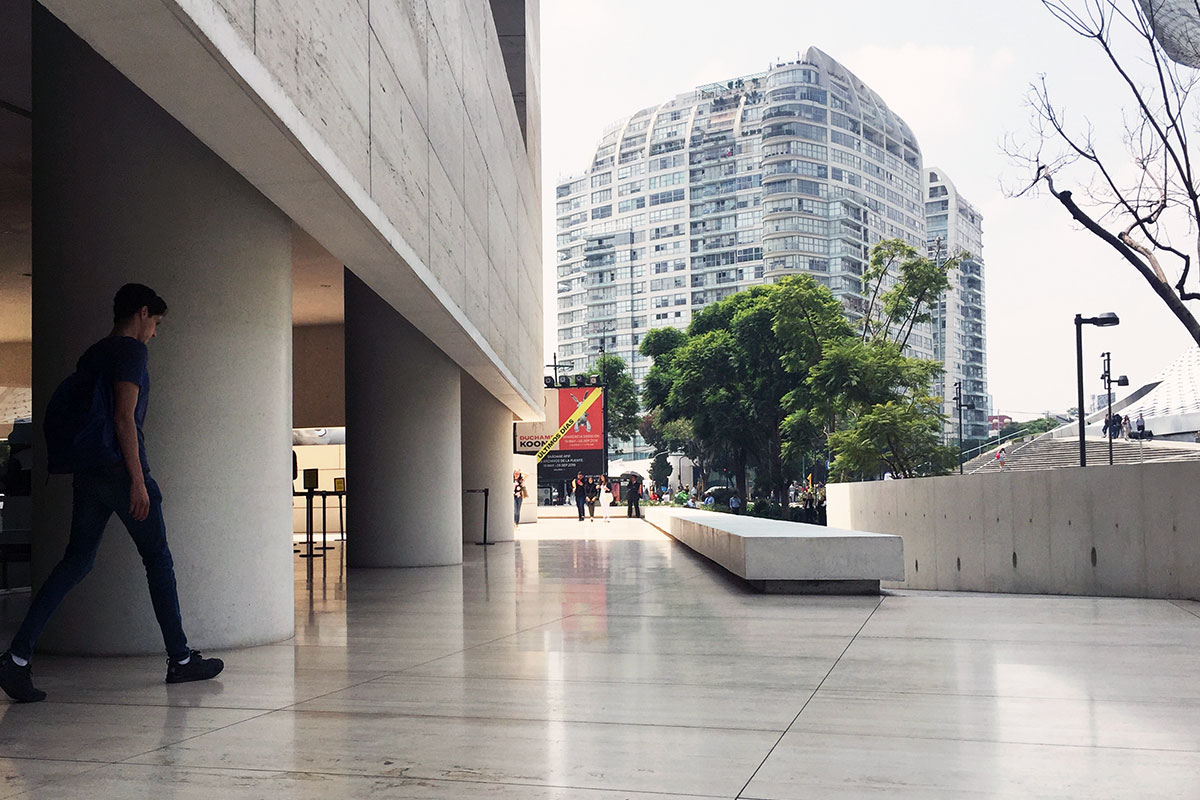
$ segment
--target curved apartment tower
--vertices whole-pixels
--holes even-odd
[[[926,243],[920,149],[909,127],[860,79],[820,49],[810,48],[799,61],[774,65],[769,70],[702,87],[616,122],[602,137],[589,170],[557,185],[558,358],[580,370],[604,351],[625,357],[639,382],[650,365],[636,350],[642,335],[650,328],[687,325],[694,311],[749,286],[793,274],[809,274],[830,288],[853,316],[863,309],[861,278],[871,245],[885,238],[903,238],[921,249]],[[933,357],[933,335],[928,326],[909,339],[913,354]]]

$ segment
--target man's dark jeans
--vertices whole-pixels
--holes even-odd
[[[123,464],[74,474],[72,526],[65,554],[51,572],[35,597],[23,623],[12,641],[10,651],[22,658],[31,658],[36,643],[49,619],[68,592],[91,571],[106,524],[114,512],[124,524],[142,557],[153,607],[161,630],[168,655],[176,659],[186,658],[189,652],[182,626],[172,557],[167,543],[161,505],[163,495],[152,478],[146,482],[151,507],[146,519],[138,523],[129,513],[130,481]]]

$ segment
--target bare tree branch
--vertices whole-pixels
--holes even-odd
[[[1034,128],[1032,144],[1021,146],[1009,137],[1002,148],[1015,161],[1031,171],[1031,180],[1008,194],[1014,198],[1034,192],[1043,184],[1080,225],[1114,249],[1141,276],[1200,346],[1200,324],[1185,303],[1200,299],[1200,292],[1187,289],[1193,259],[1200,253],[1200,182],[1195,174],[1189,129],[1199,121],[1189,102],[1200,75],[1175,62],[1155,36],[1154,2],[1144,5],[1137,0],[1041,0],[1046,10],[1070,32],[1096,44],[1119,86],[1128,92],[1133,103],[1124,118],[1125,163],[1105,152],[1088,120],[1069,125],[1064,111],[1053,104],[1045,74],[1032,85],[1028,99]],[[1074,167],[1091,171],[1090,178],[1077,186],[1077,195],[1056,185]],[[1183,223],[1193,241],[1186,249],[1175,244]],[[1125,44],[1131,40],[1141,48],[1141,59],[1129,55]],[[1063,147],[1058,154],[1045,154],[1049,142],[1056,142]],[[1193,1],[1200,15],[1200,0]]]

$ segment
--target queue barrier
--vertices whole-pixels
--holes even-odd
[[[294,497],[306,497],[306,529],[305,552],[293,547],[293,553],[298,554],[300,558],[308,560],[309,577],[311,581],[312,560],[325,557],[325,551],[335,549],[327,541],[327,502],[330,495],[338,499],[339,523],[343,543],[342,555],[344,559],[345,526],[344,521],[344,503],[345,491],[329,491],[310,488],[303,492],[293,492]],[[315,545],[315,529],[313,518],[315,499],[318,495],[321,499],[322,519],[321,546]]]

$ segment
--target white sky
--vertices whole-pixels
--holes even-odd
[[[1097,48],[1072,35],[1035,0],[849,0],[839,3],[804,0],[748,0],[714,3],[703,0],[543,0],[541,7],[544,232],[546,272],[546,355],[553,351],[556,335],[554,280],[554,188],[558,177],[586,169],[605,124],[700,85],[766,69],[774,58],[791,60],[812,44],[824,50],[865,81],[911,126],[921,146],[925,167],[939,166],[984,216],[984,258],[986,262],[989,388],[997,411],[1019,418],[1075,406],[1074,314],[1119,313],[1120,327],[1084,329],[1085,394],[1100,394],[1100,351],[1112,350],[1114,374],[1127,374],[1133,387],[1150,380],[1194,342],[1138,274],[1112,250],[1075,224],[1050,195],[1009,199],[1002,190],[1025,178],[1000,150],[1005,134],[1026,134],[1031,113],[1024,103],[1029,83],[1045,72],[1057,102],[1076,120],[1086,115],[1114,153],[1121,145],[1121,116],[1112,104],[1116,86]]]

